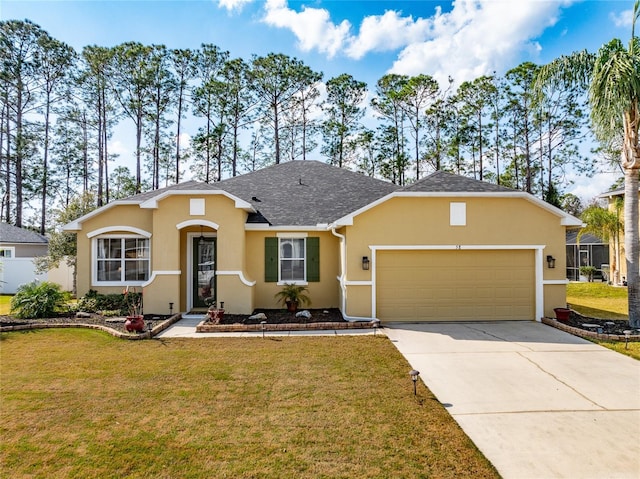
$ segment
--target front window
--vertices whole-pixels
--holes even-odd
[[[11,247],[0,247],[0,257],[7,258],[13,258],[15,254],[15,248]]]
[[[280,261],[280,282],[287,282],[306,281],[305,266],[305,238],[280,238],[280,253],[279,257]]]
[[[136,283],[148,280],[150,267],[149,239],[137,237],[105,237],[96,239],[96,280],[100,283]]]

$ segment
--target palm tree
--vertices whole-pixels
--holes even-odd
[[[627,268],[629,323],[632,328],[640,328],[640,252],[638,188],[640,173],[640,146],[639,139],[640,117],[640,38],[635,36],[635,24],[640,15],[640,0],[636,0],[634,4],[631,38],[627,49],[619,39],[614,39],[602,46],[595,55],[584,51],[562,56],[540,69],[535,79],[535,89],[539,92],[544,88],[550,86],[559,86],[580,85],[588,88],[588,99],[590,104],[592,125],[597,138],[607,145],[615,138],[622,138],[620,163],[624,173],[625,202],[624,207],[625,239],[625,248]]]

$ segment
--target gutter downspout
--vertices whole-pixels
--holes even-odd
[[[339,238],[340,242],[340,275],[337,279],[339,280],[341,291],[341,311],[345,320],[351,322],[369,322],[376,318],[368,317],[354,317],[346,315],[346,240],[346,236],[337,232],[335,226],[331,226],[330,230],[333,235]]]

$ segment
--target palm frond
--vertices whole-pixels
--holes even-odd
[[[624,113],[637,107],[640,96],[640,48],[635,55],[623,47],[621,40],[615,39],[600,48],[595,62],[589,92],[589,100],[591,107],[591,115],[596,134],[600,137],[605,138],[620,131],[620,123]]]
[[[586,89],[590,82],[594,64],[596,58],[594,54],[585,50],[566,55],[562,55],[548,64],[541,67],[537,72],[534,79],[533,86],[535,92],[541,92],[544,87],[550,86],[567,88],[576,85],[582,88]]]

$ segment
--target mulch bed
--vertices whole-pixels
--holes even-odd
[[[543,318],[543,323],[557,328],[578,336],[586,338],[594,338],[598,339],[620,341],[625,340],[624,330],[632,330],[630,341],[640,341],[640,330],[635,330],[630,327],[628,320],[619,320],[596,318],[585,316],[571,309],[568,320],[564,321],[559,321],[555,319]],[[591,327],[584,325],[595,325]]]
[[[343,317],[339,309],[334,308],[328,309],[306,309],[312,314],[310,319],[298,317],[284,309],[256,309],[252,315],[243,315],[225,314],[219,324],[244,324],[248,325],[261,323],[262,319],[249,319],[249,317],[263,312],[267,318],[266,320],[267,324],[287,324],[327,322],[346,322]]]
[[[20,319],[9,316],[0,316],[0,328],[11,328],[21,326],[42,326],[46,325],[50,327],[58,325],[76,325],[80,327],[87,325],[94,326],[98,328],[109,328],[121,334],[130,335],[136,333],[130,333],[126,331],[124,326],[126,318],[120,317],[107,317],[97,314],[92,314],[86,318],[78,318],[65,314],[61,314],[55,317],[36,319]],[[150,314],[144,316],[146,330],[155,328],[170,318],[170,315],[156,315]]]

